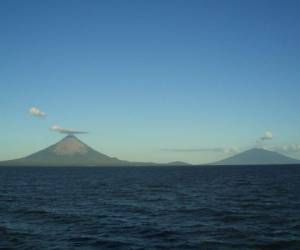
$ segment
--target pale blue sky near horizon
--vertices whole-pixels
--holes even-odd
[[[178,160],[196,163],[205,163],[224,158],[229,154],[214,149],[238,148],[242,150],[255,146],[258,138],[268,131],[273,133],[273,139],[265,141],[266,146],[279,148],[284,145],[300,145],[299,114],[300,68],[300,2],[291,0],[219,1],[215,0],[191,1],[56,1],[0,1],[0,160],[12,159],[30,154],[58,141],[64,136],[48,129],[53,125],[89,131],[89,135],[78,135],[85,143],[106,154],[126,160],[165,162]],[[37,107],[47,114],[45,118],[39,118],[28,115],[28,108]],[[300,158],[299,152],[292,150],[286,154]]]

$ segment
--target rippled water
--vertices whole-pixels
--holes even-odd
[[[111,168],[0,168],[0,249],[300,249],[300,166],[219,167],[155,167],[139,168],[135,167]]]

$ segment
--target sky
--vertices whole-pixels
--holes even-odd
[[[300,159],[300,116],[298,110],[300,106],[300,2],[296,0],[226,0],[178,1],[174,0],[128,1],[98,1],[94,0],[80,1],[31,1],[2,0],[0,7],[0,160],[14,159],[33,153],[58,141],[64,136],[59,129],[68,129],[89,132],[77,136],[84,142],[100,152],[126,160],[163,162],[174,161],[184,161],[192,163],[205,163],[217,160],[258,145],[279,151]],[[28,111],[33,107],[43,115]]]

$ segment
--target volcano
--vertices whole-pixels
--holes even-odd
[[[274,165],[283,164],[281,165],[290,164],[300,164],[300,161],[286,156],[276,152],[263,149],[259,148],[254,148],[252,149],[251,149],[241,153],[220,161],[219,161],[213,164],[216,165]]]
[[[127,161],[123,161],[118,159],[114,157],[110,157],[95,150],[85,144],[73,135],[67,135],[66,137],[57,143],[45,149],[35,153],[23,158],[8,161],[0,162],[0,165],[4,166],[115,166],[134,165],[138,165],[138,163],[132,163]]]

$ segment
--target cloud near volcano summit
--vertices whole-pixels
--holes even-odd
[[[85,131],[81,131],[72,129],[64,128],[60,126],[56,125],[53,125],[51,128],[51,130],[64,134],[84,134],[89,133]]]
[[[268,131],[266,132],[265,133],[265,134],[258,139],[256,141],[256,146],[259,147],[263,146],[264,142],[268,140],[272,140],[273,139],[273,135],[272,132]]]
[[[268,131],[266,132],[265,133],[261,138],[260,136],[260,140],[262,141],[269,140],[273,139],[273,135],[272,132]]]

